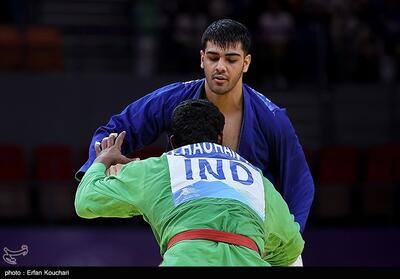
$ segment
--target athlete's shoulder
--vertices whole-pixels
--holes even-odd
[[[126,165],[126,169],[132,171],[132,170],[140,172],[143,174],[150,175],[161,172],[165,167],[166,162],[166,158],[165,153],[164,153],[159,156],[150,157],[131,162]],[[160,170],[156,172],[155,173],[154,169],[158,168]]]
[[[263,94],[254,89],[248,85],[244,83],[244,87],[249,96],[251,101],[258,105],[259,105],[259,107],[267,109],[272,112],[274,112],[278,110],[284,110],[274,103]]]
[[[168,84],[154,91],[153,94],[158,95],[162,95],[167,94],[171,96],[176,95],[174,94],[186,95],[190,95],[195,93],[204,81],[203,79],[199,79],[197,80],[185,81],[181,81]]]
[[[191,94],[192,94],[196,93],[199,89],[204,83],[204,77],[203,79],[199,79],[182,82],[181,83],[181,84],[184,88],[185,91]]]

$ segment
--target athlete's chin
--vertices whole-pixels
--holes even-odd
[[[213,92],[218,95],[223,95],[228,93],[230,89],[225,86],[212,86],[211,88],[212,92]]]

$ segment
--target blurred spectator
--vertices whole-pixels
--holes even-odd
[[[207,24],[213,20],[223,18],[234,18],[243,22],[248,26],[254,41],[253,52],[255,60],[250,70],[255,72],[251,78],[256,82],[273,81],[276,86],[284,88],[288,82],[298,81],[302,82],[331,81],[374,81],[391,82],[398,79],[398,69],[400,61],[400,1],[394,0],[272,0],[262,1],[240,0],[212,0],[187,2],[182,0],[138,0],[129,2],[131,6],[131,21],[127,20],[127,27],[132,31],[131,42],[131,52],[124,53],[132,62],[134,74],[141,77],[150,77],[158,73],[195,73],[199,71],[197,53],[200,43],[198,39]],[[61,5],[72,5],[66,1],[45,1],[7,0],[0,2],[0,23],[11,25],[15,25],[23,31],[27,26],[40,24],[56,17],[54,11]],[[71,17],[59,27],[60,31],[70,33],[80,25],[79,19],[82,13],[94,14],[99,13],[102,2],[94,2],[84,11],[71,9],[64,17]],[[76,60],[72,44],[66,44],[66,63]],[[100,27],[89,26],[100,39],[107,29],[106,22]],[[122,4],[106,4],[116,8],[109,11],[117,18]]]
[[[275,0],[268,1],[267,9],[262,12],[259,18],[260,35],[261,39],[260,41],[261,47],[265,50],[260,53],[265,61],[267,66],[263,69],[271,70],[270,74],[278,87],[286,87],[287,71],[288,63],[287,59],[289,44],[291,43],[292,35],[294,28],[294,22],[292,16],[281,8],[280,2]]]
[[[355,70],[354,75],[355,80],[360,81],[378,81],[380,74],[379,70],[380,50],[380,45],[377,37],[367,26],[363,26],[356,36],[355,39],[355,48],[356,66]]]
[[[226,0],[214,0],[209,2],[208,9],[208,16],[209,14],[211,20],[216,20],[229,17],[231,16],[234,8],[234,6],[229,4]]]
[[[198,4],[193,3],[192,6],[180,9],[173,22],[172,37],[173,42],[174,60],[178,72],[193,72],[197,69],[199,69],[199,60],[197,54],[200,48],[200,38],[204,29],[207,27],[208,19],[205,13]]]
[[[383,1],[378,1],[379,5],[377,9],[379,16],[379,29],[378,31],[383,41],[384,47],[384,54],[382,58],[381,69],[381,77],[384,82],[390,82],[399,77],[397,73],[400,62],[400,2],[395,0],[385,0]]]
[[[355,64],[355,57],[353,54],[351,46],[355,44],[353,42],[361,22],[351,13],[349,1],[343,0],[332,0],[330,10],[331,15],[330,30],[330,36],[332,53],[332,79],[341,81],[349,77],[354,72]]]
[[[132,44],[135,49],[133,50],[135,73],[140,77],[151,77],[155,72],[157,54],[158,38],[158,30],[160,23],[160,17],[157,2],[157,0],[140,0],[134,5],[133,16],[137,36],[134,37]]]

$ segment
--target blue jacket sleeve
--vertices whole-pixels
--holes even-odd
[[[279,131],[275,140],[276,148],[276,158],[279,165],[277,166],[284,199],[287,203],[291,213],[295,216],[295,220],[300,224],[301,231],[303,232],[310,210],[314,196],[314,182],[301,145],[293,127],[284,109],[279,109],[274,112],[278,122],[276,127]]]
[[[89,157],[85,164],[81,167],[75,175],[75,177],[79,182],[86,171],[92,164],[96,156],[95,154],[94,145],[96,141],[100,141],[105,137],[114,132],[119,133],[125,130],[127,133],[122,148],[122,153],[127,154],[153,142],[157,139],[159,135],[169,127],[172,112],[179,98],[180,94],[183,89],[182,83],[175,83],[159,89],[149,94],[130,104],[119,114],[112,116],[108,123],[104,126],[99,127],[95,132],[92,138],[89,148]]]

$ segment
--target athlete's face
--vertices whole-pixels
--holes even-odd
[[[205,50],[200,50],[201,58],[201,68],[204,69],[206,81],[211,91],[218,95],[222,95],[230,92],[233,88],[239,84],[241,87],[243,73],[247,72],[251,61],[251,56],[248,54],[246,55],[243,50],[240,42],[236,44],[232,45],[225,49],[212,42],[207,42]]]

